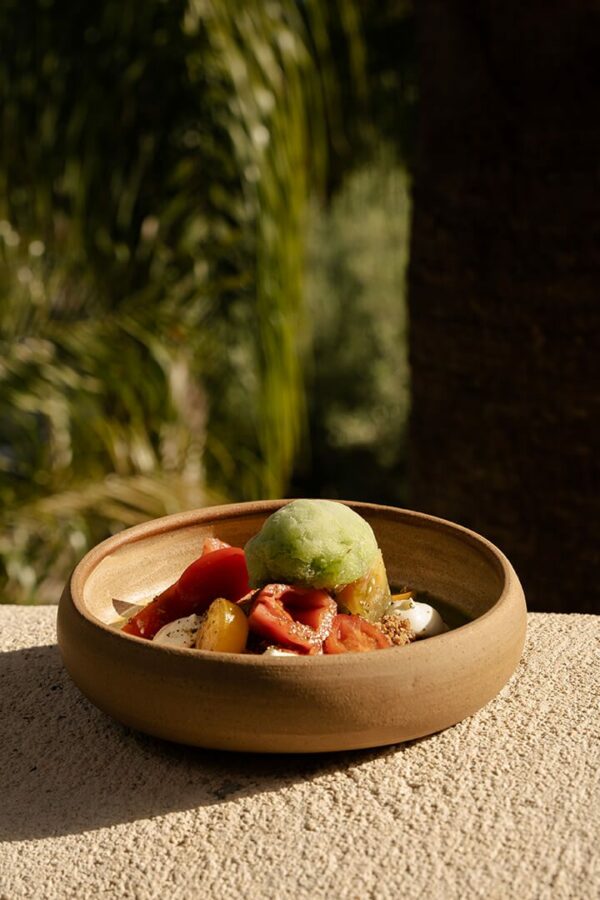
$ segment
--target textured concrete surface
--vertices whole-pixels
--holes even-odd
[[[600,895],[600,870],[597,851],[600,820],[599,744],[600,617],[531,614],[527,650],[517,673],[496,700],[472,718],[439,735],[394,748],[314,757],[257,757],[193,750],[146,738],[113,723],[82,698],[63,671],[55,642],[55,608],[0,607],[0,862],[0,898],[183,898],[472,898],[590,898]]]

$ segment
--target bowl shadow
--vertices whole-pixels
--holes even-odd
[[[382,756],[402,752],[409,744],[376,749],[310,755],[246,754],[186,747],[140,734],[115,722],[98,710],[79,692],[66,673],[56,645],[45,645],[0,653],[0,770],[5,774],[0,809],[0,840],[10,841],[80,833],[145,818],[217,804],[265,792],[273,792],[300,781],[313,780],[329,772],[349,770]]]

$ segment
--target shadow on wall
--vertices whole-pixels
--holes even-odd
[[[0,654],[0,770],[3,774],[2,802],[0,806],[0,840],[22,840],[78,833],[158,815],[218,804],[227,800],[282,789],[301,780],[309,780],[333,770],[353,768],[381,755],[400,751],[404,748],[317,755],[251,755],[184,747],[141,735],[110,720],[79,693],[64,670],[57,646],[40,646]]]

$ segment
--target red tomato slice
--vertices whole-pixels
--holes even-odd
[[[183,572],[178,581],[160,594],[129,621],[122,630],[127,633],[150,639],[166,624],[176,619],[204,611],[216,598],[224,598],[236,602],[249,592],[248,577],[244,553],[241,548],[225,547],[206,554],[195,561]]]
[[[254,634],[267,639],[282,647],[310,655],[318,653],[329,632],[338,606],[326,591],[297,588],[282,584],[272,584],[264,587],[257,595],[249,616],[249,627]]]
[[[381,630],[358,615],[337,614],[334,619],[330,633],[323,645],[323,653],[328,654],[335,654],[351,652],[362,652],[392,647],[391,641]]]

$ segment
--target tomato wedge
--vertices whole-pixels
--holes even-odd
[[[361,617],[356,615],[338,614],[334,618],[330,633],[323,645],[323,653],[328,654],[335,654],[351,652],[362,652],[387,648],[392,646],[390,639],[378,628]]]
[[[323,641],[329,633],[337,608],[336,601],[325,591],[299,588],[283,584],[271,584],[266,586],[258,593],[249,615],[249,627],[254,634],[272,641],[279,646],[309,655],[317,654],[321,649]]]
[[[132,617],[122,630],[126,633],[150,639],[166,624],[176,619],[205,611],[216,598],[224,598],[235,603],[249,592],[248,577],[244,553],[241,548],[225,547],[205,554],[195,561],[183,572],[178,581],[166,589],[138,613]]]

